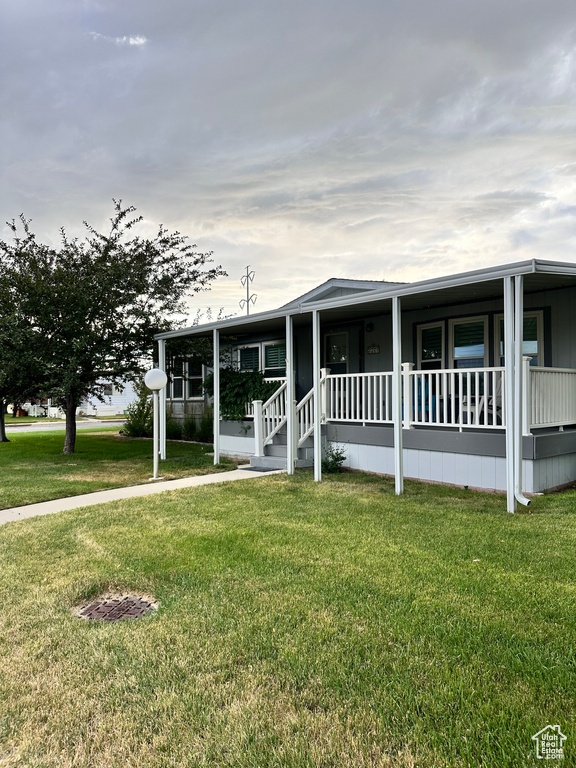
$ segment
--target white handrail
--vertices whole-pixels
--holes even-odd
[[[312,388],[296,406],[297,432],[297,447],[302,446],[306,439],[312,435],[314,431],[314,389]],[[320,386],[321,384],[321,396],[323,401],[322,416],[322,423],[325,423],[327,419],[327,405],[326,401],[330,399],[329,393],[326,392],[326,384],[328,376],[326,369],[321,369]]]

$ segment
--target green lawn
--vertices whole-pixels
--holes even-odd
[[[35,417],[31,416],[19,417],[14,417],[5,413],[5,425],[18,425],[40,423],[63,422],[63,420],[59,419],[55,419],[44,417]]]
[[[0,765],[105,768],[191,766],[249,768],[431,767],[458,766],[513,768],[538,764],[531,736],[548,724],[559,724],[566,737],[564,767],[576,765],[576,585],[576,493],[535,498],[531,514],[507,515],[504,497],[408,482],[405,496],[395,497],[391,480],[349,473],[314,484],[308,471],[160,494],[0,526]],[[161,600],[158,614],[137,621],[112,624],[83,622],[70,614],[70,605],[108,588],[142,590]]]
[[[92,430],[82,430],[77,433],[76,453],[63,456],[64,431],[28,433],[9,435],[10,443],[0,443],[0,465],[2,469],[2,480],[0,484],[0,509],[111,488],[145,483],[152,474],[152,441],[119,437],[117,427],[103,428],[97,426]],[[168,460],[160,465],[162,477],[169,479],[232,469],[237,465],[225,457],[215,470],[210,447],[193,443],[169,442],[167,451]]]

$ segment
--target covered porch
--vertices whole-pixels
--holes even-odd
[[[320,481],[323,443],[326,439],[371,454],[370,461],[356,461],[358,467],[395,475],[397,493],[402,493],[404,476],[436,479],[404,470],[404,460],[413,450],[452,454],[431,444],[432,435],[460,435],[459,445],[466,445],[467,456],[479,456],[490,444],[490,458],[498,459],[505,481],[492,487],[506,490],[508,511],[514,511],[517,503],[529,503],[523,492],[527,462],[535,458],[526,447],[528,437],[567,429],[576,423],[576,348],[573,355],[575,367],[557,364],[572,355],[572,338],[555,339],[555,326],[560,327],[565,309],[555,307],[556,294],[576,286],[576,267],[546,262],[526,262],[409,285],[396,285],[366,294],[304,304],[295,307],[159,336],[160,360],[165,342],[172,335],[211,335],[214,343],[215,396],[215,463],[230,430],[220,431],[218,367],[221,336],[234,336],[239,342],[274,336],[284,341],[286,369],[275,394],[265,403],[257,401],[248,408],[253,421],[252,449],[255,456],[263,455],[282,430],[286,433],[286,470],[293,473],[299,448],[307,441],[312,444],[315,479]],[[445,351],[446,339],[442,339],[442,353],[431,361],[422,359],[422,329],[444,322],[452,340],[455,320],[436,320],[460,315],[467,307],[467,325],[482,326],[485,339],[497,338],[490,351],[488,342],[481,350],[483,365],[475,365],[472,353],[463,365],[459,350]],[[525,305],[531,316],[545,317],[546,346],[539,335],[535,358],[526,353],[524,323]],[[348,337],[345,362],[335,341]],[[576,446],[563,463],[576,467]],[[387,451],[387,460],[375,461],[382,448]]]

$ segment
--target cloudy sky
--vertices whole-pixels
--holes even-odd
[[[75,234],[84,220],[103,228],[117,197],[137,207],[150,230],[161,222],[188,235],[203,250],[211,250],[230,275],[191,302],[192,307],[224,307],[227,314],[236,313],[243,294],[239,279],[247,263],[256,271],[257,310],[272,309],[330,277],[411,280],[530,258],[576,260],[576,5],[569,0],[240,0],[0,0],[0,221],[25,213],[42,239],[55,241],[60,225]]]

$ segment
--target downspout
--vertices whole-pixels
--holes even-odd
[[[515,337],[514,360],[515,371],[514,382],[514,494],[517,501],[524,506],[530,506],[530,500],[523,493],[523,462],[522,441],[523,437],[522,420],[522,398],[525,393],[523,385],[523,317],[524,313],[523,304],[523,278],[520,274],[515,279]]]

